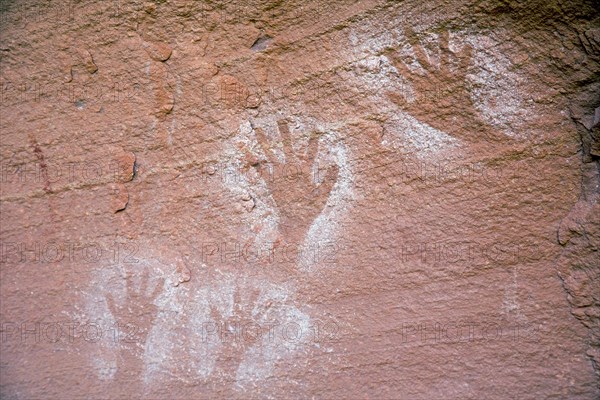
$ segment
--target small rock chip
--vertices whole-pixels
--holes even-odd
[[[144,47],[149,56],[154,60],[163,62],[169,59],[172,53],[171,47],[164,43],[160,42],[145,42]]]
[[[66,83],[70,83],[73,79],[72,68],[73,67],[69,65],[64,67],[64,82]]]
[[[144,5],[144,11],[149,14],[154,15],[156,11],[156,6],[154,3],[150,2],[145,2]]]
[[[135,170],[135,165],[136,157],[134,153],[130,152],[126,152],[115,158],[115,166],[114,170],[115,174],[115,181],[124,183],[132,180],[134,176]]]
[[[246,204],[244,206],[247,212],[251,212],[255,207],[255,203],[253,199],[249,199],[251,200],[244,203]]]
[[[124,210],[127,206],[129,199],[128,191],[124,184],[120,183],[112,185],[111,190],[112,194],[111,199],[111,208],[114,213]]]
[[[91,74],[95,73],[98,69],[96,65],[90,52],[84,49],[80,49],[78,52],[80,58],[87,72]]]
[[[174,107],[175,101],[174,94],[165,89],[161,87],[156,90],[155,97],[158,104],[158,108],[154,114],[160,119],[162,119],[172,111]]]
[[[186,266],[184,262],[179,262],[177,268],[177,272],[178,276],[176,281],[174,282],[174,286],[177,287],[181,283],[187,282],[191,280],[191,270]]]

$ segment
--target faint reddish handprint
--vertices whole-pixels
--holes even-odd
[[[460,52],[456,53],[449,50],[449,31],[443,31],[439,36],[439,66],[437,67],[430,61],[425,50],[413,30],[407,26],[405,33],[414,53],[416,59],[425,72],[424,74],[412,71],[394,48],[389,48],[384,51],[384,55],[390,60],[399,73],[405,77],[412,85],[414,95],[412,99],[405,97],[406,93],[391,92],[387,93],[391,100],[418,120],[440,131],[446,132],[457,138],[472,142],[478,142],[483,140],[498,141],[504,136],[482,119],[481,114],[476,108],[469,87],[467,76],[469,69],[473,62],[473,49],[471,45],[465,44]]]
[[[106,296],[107,305],[117,324],[115,340],[119,343],[120,352],[117,364],[117,379],[132,384],[138,383],[143,367],[143,358],[144,346],[149,332],[153,325],[158,313],[158,308],[154,303],[162,288],[159,282],[154,288],[150,288],[150,280],[147,273],[141,276],[139,287],[135,286],[131,276],[126,277],[126,286],[125,297],[123,303],[118,303],[110,292]]]

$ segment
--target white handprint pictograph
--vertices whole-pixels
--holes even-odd
[[[317,170],[322,176],[322,182],[315,182],[315,174],[312,173],[318,150],[318,133],[313,133],[309,136],[306,154],[302,155],[294,153],[288,120],[281,119],[276,122],[281,136],[285,162],[280,162],[273,153],[273,147],[263,129],[259,126],[254,129],[257,139],[270,165],[278,170],[287,172],[266,181],[280,217],[280,241],[285,244],[300,245],[310,226],[314,220],[322,211],[337,180],[339,170],[338,166],[334,164],[323,171]]]

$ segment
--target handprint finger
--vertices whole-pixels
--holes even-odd
[[[339,173],[339,169],[338,165],[334,164],[329,168],[325,177],[323,181],[319,187],[318,191],[325,194],[329,194],[337,181],[337,178]]]
[[[424,69],[429,72],[433,72],[433,67],[429,61],[425,51],[418,38],[416,34],[408,25],[405,29],[405,35],[412,47],[417,60]]]
[[[234,292],[233,301],[233,313],[234,317],[239,318],[241,317],[242,307],[241,291],[240,291],[239,287],[237,287]]]
[[[271,150],[271,146],[270,146],[267,138],[265,133],[264,132],[261,127],[257,127],[254,129],[256,136],[257,140],[263,151],[267,160],[270,164],[274,164],[272,163],[277,159],[274,157],[272,157]]]
[[[318,148],[318,134],[314,133],[309,137],[308,148],[307,153],[305,159],[308,162],[312,164],[315,160],[317,154]]]
[[[212,320],[216,323],[221,320],[221,315],[216,306],[211,305],[210,308],[210,316]]]
[[[279,131],[282,138],[282,142],[284,154],[286,159],[286,162],[289,163],[293,161],[293,152],[291,140],[291,137],[287,120],[283,119],[277,121]]]
[[[143,274],[141,278],[140,283],[139,292],[138,292],[140,296],[144,296],[148,293],[147,292],[149,281],[149,279],[148,274]]]
[[[384,52],[384,54],[401,76],[405,77],[405,78],[413,75],[413,73],[408,67],[393,50],[389,49]],[[405,105],[406,103],[406,98],[404,93],[386,92],[391,101],[400,106]]]
[[[443,31],[440,35],[440,68],[442,72],[447,72],[449,69],[450,58],[449,41],[449,31]]]
[[[108,308],[112,315],[115,316],[117,315],[117,309],[113,296],[110,294],[108,294],[105,296]]]
[[[398,72],[400,74],[404,76],[411,76],[412,72],[405,63],[401,60],[399,56],[395,54],[396,53],[391,50],[387,50],[384,54],[391,62]]]
[[[126,281],[126,293],[128,296],[135,292],[135,288],[133,282],[133,274],[129,273],[126,277],[125,279]]]
[[[469,66],[470,66],[472,61],[473,55],[473,49],[471,45],[467,44],[466,44],[461,52],[460,57],[459,64],[460,68],[459,69],[459,73],[463,76],[467,74]]]

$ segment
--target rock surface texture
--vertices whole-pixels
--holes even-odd
[[[0,223],[0,399],[166,398],[175,399],[253,398],[393,399],[600,399],[600,15],[597,2],[578,0],[383,1],[176,0],[42,1],[0,1]]]

